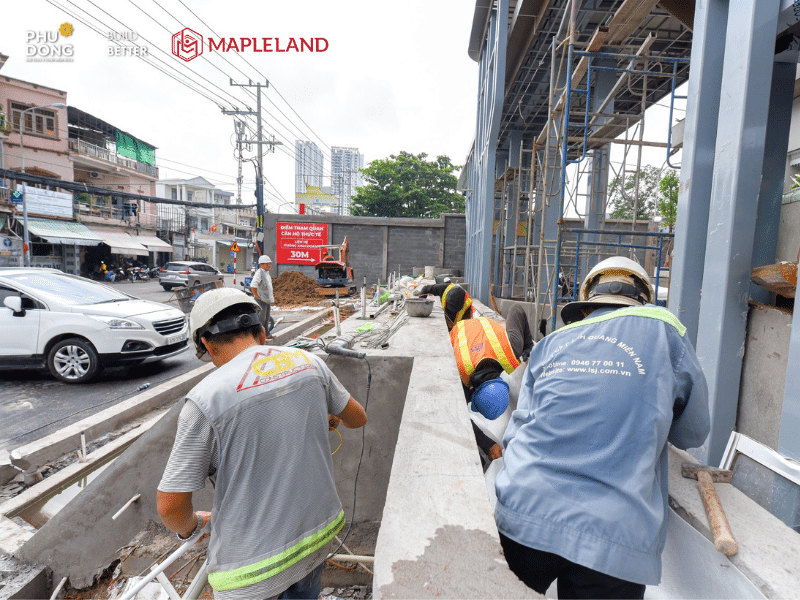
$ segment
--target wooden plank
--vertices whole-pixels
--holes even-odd
[[[797,284],[797,273],[798,267],[797,263],[789,262],[784,262],[757,267],[751,271],[751,281],[769,291],[788,298],[794,298]]]

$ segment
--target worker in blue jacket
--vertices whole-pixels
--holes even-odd
[[[508,565],[526,585],[543,594],[556,579],[559,598],[643,598],[645,586],[660,583],[661,555],[666,540],[668,485],[667,441],[682,449],[703,445],[710,429],[707,384],[684,326],[669,311],[652,305],[655,296],[646,272],[636,263],[620,256],[601,261],[587,276],[581,288],[580,300],[566,305],[561,313],[566,326],[549,335],[533,347],[521,387],[518,403],[504,436],[504,465],[496,479],[497,502],[495,516]]]

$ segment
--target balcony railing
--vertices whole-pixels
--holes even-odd
[[[158,177],[158,168],[152,165],[125,157],[119,155],[111,150],[94,145],[78,139],[69,139],[69,149],[79,154],[99,159],[118,164],[128,169],[144,173],[156,178]]]

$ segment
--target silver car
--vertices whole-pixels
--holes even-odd
[[[209,283],[216,281],[222,281],[224,278],[223,274],[212,266],[202,262],[188,261],[173,261],[165,265],[158,273],[160,284],[164,290],[170,290],[176,287],[185,286],[189,287],[195,285]]]

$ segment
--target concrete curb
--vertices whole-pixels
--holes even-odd
[[[276,333],[270,343],[273,345],[281,345],[298,336],[308,329],[317,321],[325,317],[333,312],[333,307],[328,308],[320,311],[299,322]]]
[[[86,474],[119,454],[146,432],[164,415],[162,413],[88,455],[85,462],[75,462],[18,495],[0,504],[0,516],[14,517],[27,507],[58,492],[62,487],[69,484],[69,482]]]
[[[130,421],[183,396],[209,373],[215,367],[210,363],[191,371],[183,374],[107,409],[53,433],[41,439],[19,447],[10,453],[11,462],[21,468],[25,469],[39,467],[80,447],[80,433],[85,432],[88,441],[124,425]]]

